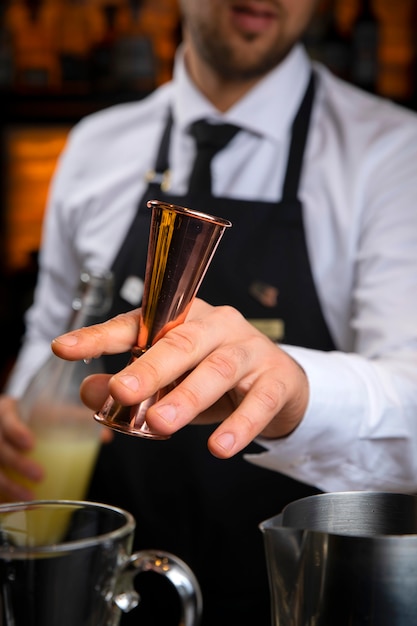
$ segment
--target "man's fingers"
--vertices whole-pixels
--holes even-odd
[[[85,378],[82,382],[80,388],[80,396],[84,404],[93,411],[98,411],[102,406],[109,394],[108,382],[111,376],[110,374],[95,374]]]
[[[260,434],[269,437],[281,437],[294,430],[304,415],[309,395],[307,378],[301,368],[281,349],[250,325],[237,310],[227,306],[213,307],[197,299],[186,321],[172,329],[139,357],[132,356],[129,365],[115,375],[96,375],[89,378],[81,385],[81,396],[85,404],[96,412],[101,408],[109,394],[124,406],[135,405],[154,395],[160,389],[171,389],[147,411],[147,420],[151,428],[163,434],[170,435],[191,422],[221,423],[209,439],[209,449],[218,458],[229,458],[243,449]],[[140,311],[136,310],[99,325],[83,329],[56,339],[52,348],[58,355],[70,359],[88,358],[105,353],[125,351],[136,343]]]
[[[224,385],[225,392],[237,379],[235,368],[241,368],[241,363],[246,357],[247,351],[235,343],[230,347],[223,347],[227,342],[232,329],[243,323],[247,324],[239,313],[230,307],[210,307],[211,313],[202,318],[193,316],[172,330],[154,344],[150,349],[111,379],[110,386],[111,393],[123,404],[129,405],[149,397],[158,390],[176,381],[195,368],[200,368],[200,377],[206,376],[205,371],[201,371],[202,363],[207,370],[207,376],[210,377],[212,367],[216,369],[215,365],[209,366],[216,358],[221,359],[221,354],[226,351],[235,353],[228,364],[226,358],[222,358],[222,365],[217,364],[217,369],[228,370],[225,380],[220,376],[220,386]],[[216,392],[218,398],[222,394],[219,386]],[[204,379],[205,389],[210,379]],[[191,380],[187,374],[187,380]]]
[[[60,336],[54,339],[51,344],[51,348],[56,355],[67,360],[74,360],[96,358],[104,354],[117,354],[125,352],[129,350],[137,343],[139,322],[139,309],[121,314],[101,324],[94,325],[70,332]]]
[[[3,439],[0,444],[1,448],[0,469],[0,491],[3,495],[3,499],[14,500],[18,499],[23,500],[33,499],[33,494],[30,487],[31,482],[37,482],[43,478],[44,472],[41,466],[14,447],[7,442],[7,440]]]
[[[0,471],[0,502],[23,501],[33,500],[35,496],[31,490],[10,479]]]

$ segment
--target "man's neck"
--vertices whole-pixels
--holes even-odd
[[[186,49],[184,57],[188,73],[196,86],[213,105],[221,112],[225,112],[229,109],[245,95],[262,77],[258,77],[250,80],[233,81],[220,77],[211,67],[198,57]]]

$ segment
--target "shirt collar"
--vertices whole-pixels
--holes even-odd
[[[294,47],[281,64],[268,73],[261,81],[230,109],[225,113],[219,112],[205,97],[197,88],[190,78],[185,65],[182,46],[178,49],[175,61],[174,72],[175,95],[174,100],[174,118],[180,129],[185,132],[189,125],[198,119],[207,119],[235,124],[249,131],[262,136],[268,137],[273,141],[282,141],[287,134],[290,126],[298,110],[305,92],[311,71],[311,63],[303,46],[299,44]]]

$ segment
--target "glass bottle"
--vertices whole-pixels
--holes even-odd
[[[91,411],[81,401],[79,391],[81,381],[90,374],[104,371],[99,359],[94,359],[87,363],[83,361],[66,361],[52,354],[47,360],[34,377],[20,400],[19,407],[22,419],[29,425],[36,438],[35,448],[28,455],[42,465],[45,473],[44,478],[41,482],[33,482],[13,474],[14,479],[31,489],[37,499],[67,499],[82,500],[85,496],[100,444],[100,435],[101,429],[94,419]],[[111,272],[104,271],[97,272],[81,271],[79,287],[72,304],[73,311],[68,331],[94,323],[109,310],[112,297],[113,280]]]

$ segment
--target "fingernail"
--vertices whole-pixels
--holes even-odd
[[[138,391],[139,389],[139,383],[138,379],[134,376],[129,374],[123,374],[116,377],[115,377],[118,382],[119,382],[132,391]]]
[[[235,443],[235,439],[233,434],[229,433],[224,433],[220,435],[219,435],[216,440],[217,444],[222,448],[227,451],[230,451],[233,447]]]
[[[70,334],[65,334],[54,339],[53,342],[59,343],[63,345],[71,347],[72,346],[76,345],[78,342],[78,338],[76,335]]]
[[[173,405],[167,404],[166,405],[158,406],[157,411],[158,415],[160,415],[167,423],[171,424],[176,420],[177,416],[177,409]]]

